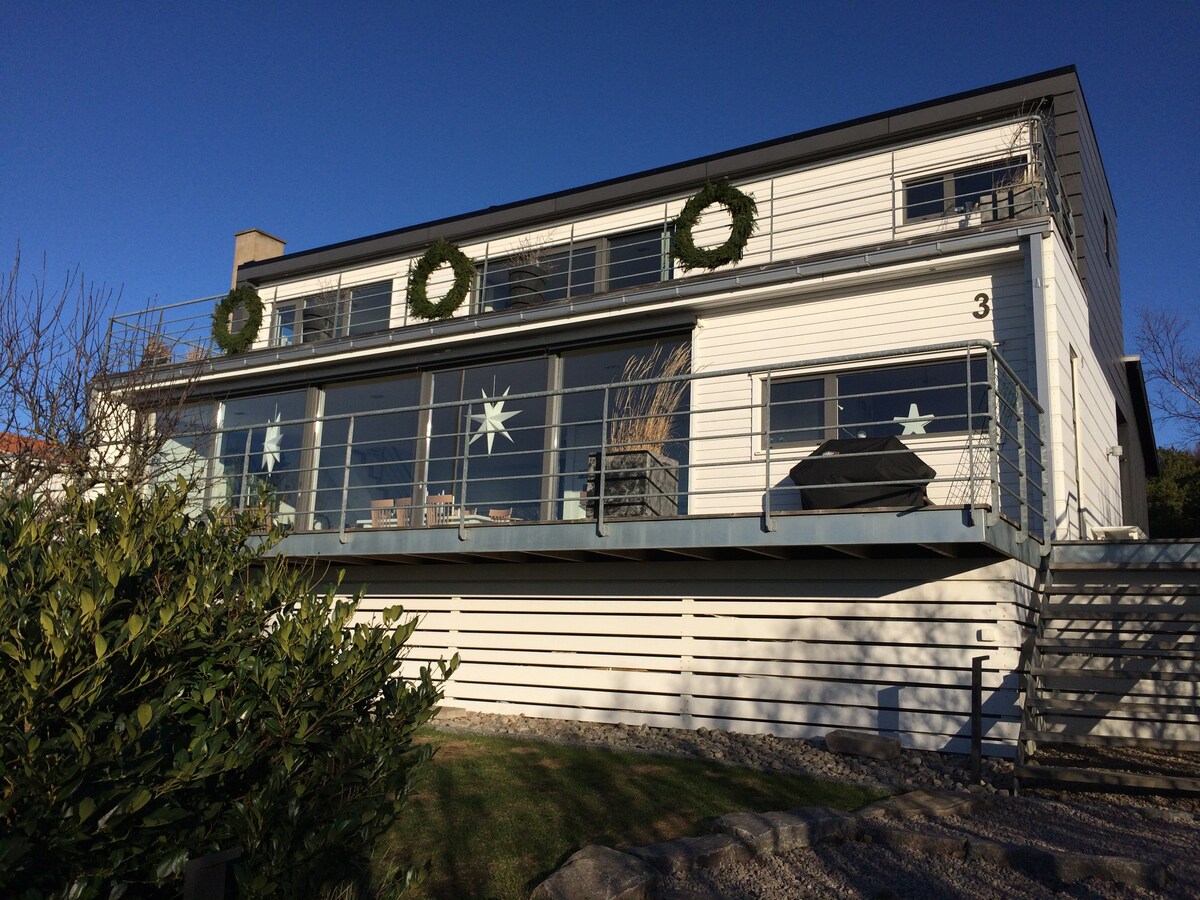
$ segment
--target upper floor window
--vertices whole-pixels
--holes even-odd
[[[966,431],[983,427],[987,419],[987,364],[983,356],[971,359],[969,373],[965,360],[891,366],[770,381],[766,405],[771,446],[813,443],[840,437],[874,437],[916,435]]]
[[[384,330],[389,327],[392,285],[391,281],[381,281],[356,287],[336,289],[280,303],[275,308],[273,343],[282,346],[312,342],[329,338],[359,335]]]
[[[648,230],[617,235],[608,239],[608,277],[607,290],[617,290],[667,280],[671,277],[670,229],[653,228]]]
[[[907,181],[904,186],[904,209],[906,222],[942,217],[949,214],[968,212],[980,206],[994,207],[997,211],[996,218],[1008,218],[1015,214],[1015,205],[1018,201],[1011,189],[1022,182],[1026,173],[1027,157],[1019,156]]]
[[[669,249],[670,229],[656,227],[573,244],[569,247],[556,247],[528,250],[509,256],[489,260],[480,268],[478,310],[482,312],[548,303],[572,297],[623,289],[669,280],[673,274]]]
[[[578,244],[568,249],[550,249],[543,251],[530,251],[512,256],[489,260],[480,269],[479,311],[488,311],[549,302],[596,292],[598,243]]]

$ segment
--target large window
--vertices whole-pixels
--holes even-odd
[[[686,346],[687,338],[674,337],[615,346],[574,351],[562,354],[562,385],[565,391],[593,386],[597,389],[563,393],[561,402],[558,463],[558,516],[564,519],[584,518],[587,514],[586,490],[597,455],[605,441],[604,425],[631,414],[632,410],[622,408],[622,402],[630,398],[616,390],[605,391],[603,386],[624,381],[628,365],[642,361],[645,365],[634,380],[652,379],[660,375],[664,362],[677,347]],[[688,397],[685,391],[678,404],[669,438],[661,453],[678,464],[679,496],[686,506],[687,480]]]
[[[306,530],[363,529],[455,524],[528,522],[587,517],[589,488],[602,447],[614,454],[631,437],[614,433],[614,423],[669,420],[660,432],[643,431],[642,443],[625,449],[646,450],[675,461],[681,499],[687,494],[688,387],[684,386],[661,415],[643,414],[638,394],[604,387],[627,380],[629,363],[641,363],[633,380],[656,379],[674,350],[687,372],[687,336],[674,336],[510,359],[229,399],[217,405],[188,407],[193,426],[167,444],[164,461],[189,474],[210,475],[205,499],[214,505],[267,506],[273,519]]]
[[[984,358],[972,358],[969,369],[964,360],[903,365],[792,378],[771,379],[767,395],[767,429],[772,447],[818,442],[837,437],[857,437],[910,436],[965,431],[984,427],[987,420],[987,367]]]
[[[426,494],[426,520],[444,514],[448,505],[451,517],[518,520],[541,519],[541,502],[545,491],[547,398],[543,396],[520,399],[517,395],[547,391],[548,360],[544,358],[448,370],[434,373]]]
[[[658,228],[614,236],[608,239],[608,290],[617,290],[667,280],[671,277],[671,258],[669,250],[671,231]]]
[[[313,528],[338,528],[345,498],[346,527],[363,527],[386,521],[410,525],[412,503],[416,495],[417,436],[419,429],[420,376],[411,376],[334,386],[326,388],[317,459],[317,479],[313,507]]]
[[[669,280],[672,276],[672,265],[669,250],[670,228],[657,227],[611,236],[565,247],[526,250],[515,255],[488,260],[480,269],[477,309],[482,312],[546,303],[577,296],[622,289]]]
[[[390,323],[392,281],[382,281],[351,288],[333,289],[309,296],[276,304],[273,343],[284,346],[304,343],[336,337],[360,335],[387,329]]]
[[[571,297],[595,293],[598,245],[584,244],[569,249],[553,250],[490,260],[480,270],[480,311],[490,311],[535,303],[546,303]]]
[[[190,491],[188,509],[189,513],[199,513],[203,500],[202,496],[213,439],[215,404],[202,402],[189,404],[155,413],[154,425],[160,446],[151,466],[152,481],[170,484],[182,476],[188,484]]]
[[[217,502],[226,501],[235,506],[267,505],[273,517],[282,522],[291,523],[298,509],[302,473],[301,460],[304,432],[303,420],[306,403],[306,391],[300,390],[226,401],[222,406],[212,497]]]
[[[941,217],[949,214],[966,212],[983,204],[996,208],[1000,203],[997,195],[1019,183],[1026,174],[1026,158],[1022,156],[1009,158],[906,182],[904,186],[905,222]],[[1004,202],[1011,206],[1015,199],[1007,195]]]

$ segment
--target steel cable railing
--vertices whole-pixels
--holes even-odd
[[[861,354],[614,384],[504,394],[508,408],[540,413],[534,425],[507,421],[488,432],[481,397],[308,418],[281,419],[173,437],[165,460],[194,474],[198,501],[210,507],[264,508],[276,520],[300,531],[456,527],[463,536],[474,526],[590,522],[603,534],[615,519],[762,514],[768,529],[776,516],[814,512],[803,496],[841,482],[793,483],[788,472],[834,438],[844,459],[866,469],[854,483],[861,488],[919,488],[934,505],[985,508],[992,519],[1007,518],[1024,534],[1041,539],[1047,522],[1042,408],[988,341],[966,341],[887,353]],[[825,392],[812,400],[771,402],[771,386],[805,371],[894,372],[957,361],[963,366],[936,370],[941,381],[904,390],[886,383],[878,391]],[[614,397],[621,388],[647,388],[683,381],[688,386],[674,415],[675,433],[657,446],[612,441],[614,425],[648,417],[637,410],[615,409]],[[782,427],[807,403],[875,412],[797,429]],[[890,462],[914,454],[934,475],[918,479],[895,474]],[[900,447],[876,447],[871,440],[898,435]],[[911,419],[904,411],[912,402],[932,412]],[[790,440],[803,431],[810,440]]]
[[[759,202],[758,227],[739,266],[751,267],[816,258],[831,253],[1031,216],[1054,215],[1068,241],[1073,241],[1073,217],[1053,160],[1041,137],[1045,125],[1031,117],[1000,126],[996,146],[969,154],[937,155],[907,174],[850,168],[850,175],[831,177],[846,160],[803,168],[752,181]],[[538,304],[608,293],[627,292],[707,273],[682,271],[670,256],[671,224],[686,196],[636,209],[463,246],[479,271],[469,299],[456,315],[472,315],[509,307],[517,295]],[[315,289],[276,287],[264,289],[265,314],[255,349],[337,341],[416,324],[405,301],[406,275],[412,259],[396,260],[394,273],[381,276],[379,267],[345,271]],[[215,352],[211,337],[212,313],[221,297],[210,297],[114,316],[109,337],[122,358],[155,365],[194,360]],[[727,233],[728,217],[714,208],[693,232],[698,245],[721,244]],[[927,213],[931,201],[911,193],[918,187],[941,181],[937,214]],[[430,296],[450,286],[444,271],[431,279]]]

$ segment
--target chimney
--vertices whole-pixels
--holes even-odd
[[[238,268],[245,263],[270,259],[282,255],[286,242],[259,229],[250,229],[236,233],[233,270],[231,288],[236,288],[238,283]]]

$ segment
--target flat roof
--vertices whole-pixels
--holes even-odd
[[[1077,93],[1079,106],[1084,104],[1074,64],[1048,71],[676,163],[539,196],[242,265],[238,271],[238,280],[259,283],[362,263],[421,249],[439,237],[461,242],[490,233],[527,226],[694,188],[715,177],[742,178],[790,164],[813,161],[944,129],[950,124],[977,121],[1024,107],[1032,100]]]

